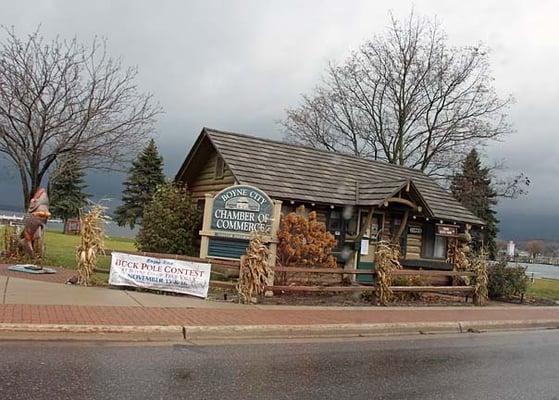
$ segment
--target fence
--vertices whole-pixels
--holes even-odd
[[[212,275],[222,277],[229,280],[210,280],[210,287],[232,289],[236,288],[240,265],[240,260],[203,259],[196,257],[160,253],[125,251],[125,253],[149,257],[164,258],[195,262],[208,263],[212,264]],[[375,291],[377,287],[373,284],[364,284],[354,283],[350,285],[333,285],[329,286],[319,285],[275,285],[266,287],[266,290],[270,290],[275,293],[294,292],[333,292],[358,292]],[[415,286],[391,286],[391,290],[396,293],[406,292],[411,293],[438,293],[463,295],[467,298],[474,295],[474,286],[470,285],[419,285]],[[349,276],[368,275],[374,277],[376,271],[372,269],[315,268],[289,267],[274,267],[273,271],[290,274],[332,274]],[[453,278],[458,277],[475,277],[475,273],[467,271],[445,271],[423,270],[411,270],[404,269],[391,271],[391,277]],[[96,271],[108,273],[110,271],[97,269]],[[105,252],[110,256],[112,249]]]
[[[377,286],[371,285],[354,284],[350,286],[278,286],[274,285],[266,288],[275,292],[359,292],[375,290]],[[455,285],[451,286],[439,285],[422,285],[418,286],[391,286],[391,290],[394,292],[422,293],[421,292],[446,293],[452,293],[464,295],[468,297],[474,293],[474,286],[470,285]],[[463,271],[440,271],[418,270],[395,270],[391,272],[391,277],[411,277],[418,276],[428,278],[445,277],[449,278],[456,277],[474,277],[476,273]],[[273,271],[288,273],[325,273],[349,275],[371,275],[374,277],[375,271],[362,269],[348,269],[336,268],[332,269],[316,268],[310,268],[276,267]]]

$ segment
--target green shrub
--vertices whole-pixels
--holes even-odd
[[[503,261],[488,267],[488,287],[489,297],[493,299],[504,298],[509,298],[517,296],[524,296],[528,288],[529,280],[525,273],[527,268],[519,266],[507,266],[507,262]]]
[[[201,214],[193,203],[189,193],[184,186],[168,183],[159,186],[150,202],[145,206],[142,221],[142,225],[136,239],[137,250],[148,252],[175,254],[195,256],[197,251],[198,232],[200,227]]]

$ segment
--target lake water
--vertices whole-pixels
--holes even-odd
[[[117,224],[113,222],[108,222],[105,227],[105,231],[106,235],[110,236],[128,238],[134,238],[137,233],[137,228],[132,230],[128,227],[121,227],[117,225]],[[48,230],[63,232],[63,223],[49,222],[47,225]]]
[[[133,238],[136,236],[138,229],[136,228],[132,230],[128,227],[122,227],[118,226],[115,222],[109,221],[105,227],[105,231],[108,236],[112,236],[129,238]],[[58,231],[62,232],[63,228],[63,224],[57,222],[49,221],[47,224],[47,230]],[[0,215],[5,215],[10,216],[14,215],[19,217],[24,215],[22,213],[10,211],[4,211],[0,210]]]
[[[559,279],[559,266],[541,264],[519,263],[510,263],[510,265],[515,265],[517,264],[527,268],[526,274],[531,277],[533,272],[534,278],[542,278]]]

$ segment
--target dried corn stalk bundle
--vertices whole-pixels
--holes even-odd
[[[396,269],[402,269],[402,268],[399,262],[400,254],[400,249],[398,244],[384,241],[380,241],[376,246],[375,259],[375,266],[377,298],[381,305],[385,305],[392,299],[393,293],[391,289],[392,281],[391,272]]]
[[[270,253],[269,249],[264,240],[264,233],[260,232],[254,232],[251,237],[250,243],[245,256],[241,258],[241,263],[239,279],[237,286],[239,301],[246,304],[256,302],[256,296],[263,294],[266,287],[272,279],[273,273],[269,263]]]
[[[471,270],[476,274],[474,278],[474,291],[473,300],[475,305],[479,306],[486,305],[488,298],[488,285],[487,262],[486,255],[484,249],[481,249],[479,254],[472,260],[471,266]]]
[[[453,267],[453,271],[470,271],[471,262],[468,258],[468,253],[470,252],[469,243],[471,239],[469,232],[467,232],[456,238],[452,238],[449,242],[448,249],[448,261]],[[453,285],[465,284],[469,286],[470,282],[468,277],[453,277]]]
[[[2,253],[3,257],[10,258],[16,258],[18,255],[18,243],[19,239],[18,230],[16,226],[7,225],[3,227],[2,244]]]
[[[80,215],[81,225],[80,236],[80,243],[76,252],[78,263],[77,267],[78,273],[78,284],[86,286],[90,285],[90,279],[96,265],[98,253],[104,252],[104,238],[105,240],[104,225],[105,222],[104,213],[105,208],[100,205],[94,205],[89,212]]]

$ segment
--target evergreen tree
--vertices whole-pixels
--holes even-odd
[[[85,205],[89,195],[84,192],[85,187],[84,178],[85,174],[77,157],[69,156],[63,158],[58,162],[54,171],[51,175],[49,181],[49,189],[50,211],[54,217],[62,219],[65,223],[68,219],[77,217],[81,208]]]
[[[136,247],[141,251],[195,256],[197,251],[198,232],[200,228],[201,214],[191,199],[190,194],[185,187],[171,183],[166,183],[159,186],[150,202],[146,205],[143,216],[142,225],[136,239]]]
[[[478,152],[473,148],[462,163],[462,170],[453,177],[451,183],[451,190],[454,196],[469,210],[479,218],[483,220],[486,224],[483,230],[475,230],[472,235],[472,243],[474,251],[479,251],[483,242],[490,258],[494,259],[497,253],[496,238],[498,231],[498,221],[494,207],[497,203],[497,194],[492,185],[490,173],[490,169],[482,166]]]
[[[115,211],[115,219],[119,226],[129,225],[131,229],[137,224],[141,224],[141,221],[145,205],[150,202],[157,187],[165,182],[165,177],[163,171],[163,159],[159,154],[155,141],[151,139],[147,146],[138,156],[130,168],[127,180],[123,184],[124,188],[122,198],[122,204]]]

